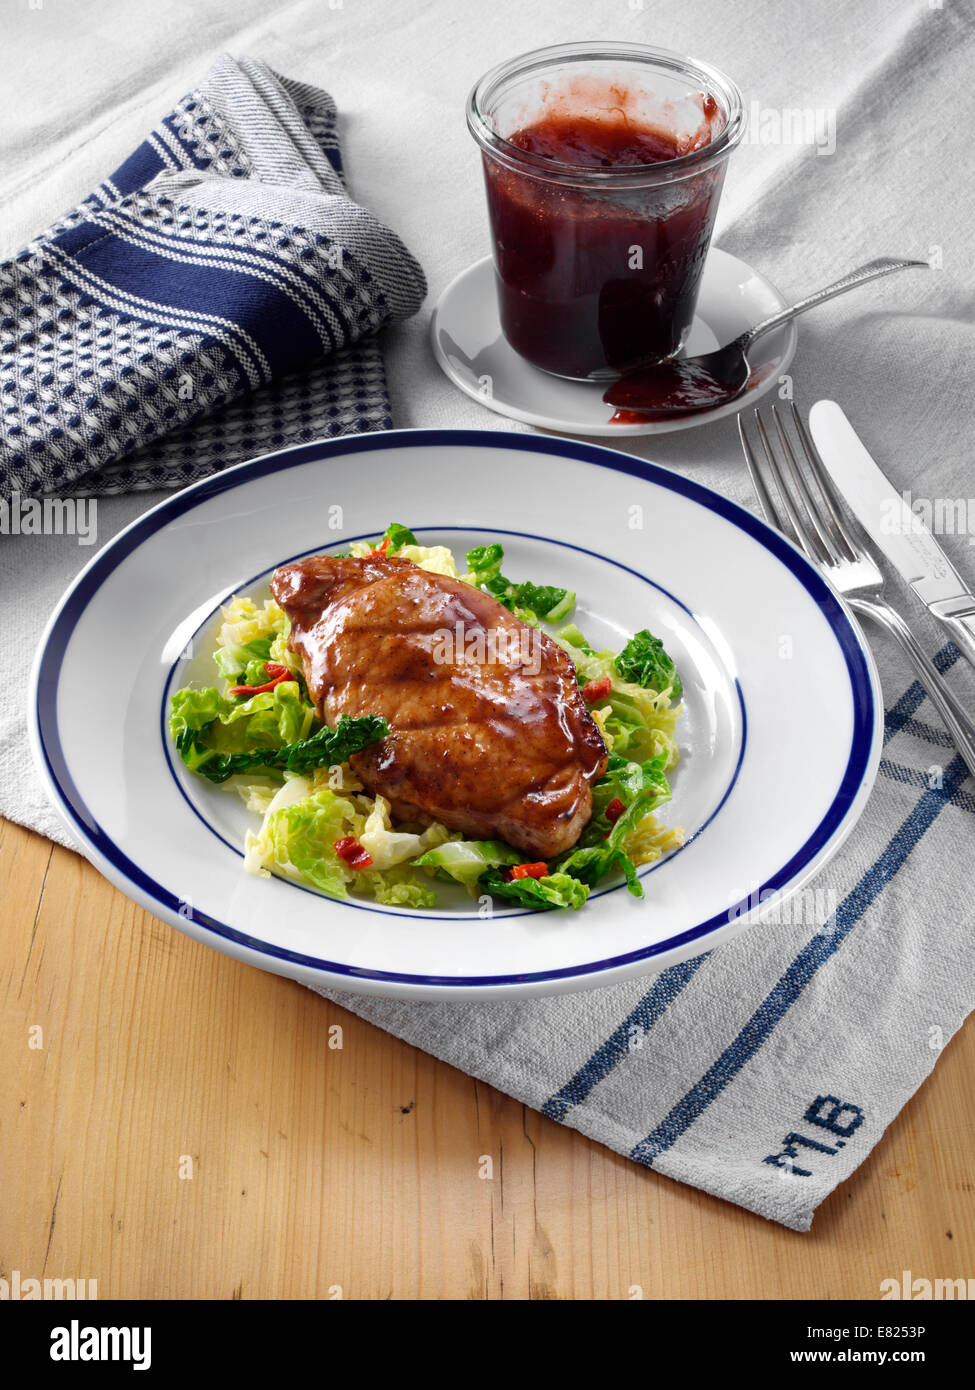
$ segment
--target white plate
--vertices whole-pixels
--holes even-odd
[[[460,273],[442,293],[432,316],[431,333],[434,356],[452,383],[492,411],[544,429],[577,435],[608,436],[648,435],[693,428],[738,412],[768,391],[788,369],[796,350],[797,336],[795,321],[759,339],[748,357],[755,381],[742,396],[720,407],[669,421],[611,425],[612,408],[601,399],[607,385],[568,381],[535,368],[511,348],[501,332],[492,260],[489,256]],[[702,278],[697,311],[685,348],[689,354],[704,353],[731,342],[744,331],[787,306],[787,302],[765,277],[731,254],[711,248]]]
[[[881,707],[872,662],[846,609],[800,553],[748,512],[690,480],[630,456],[588,444],[487,431],[401,431],[310,444],[239,465],[163,501],[98,553],[67,592],[43,636],[33,675],[31,742],[50,793],[97,867],[134,899],[188,934],[252,963],[305,981],[412,998],[513,995],[578,989],[661,968],[712,947],[742,928],[756,894],[789,894],[806,882],[846,837],[865,803],[879,761]],[[599,644],[619,645],[643,626],[662,636],[683,677],[688,711],[679,731],[683,754],[666,819],[687,829],[687,846],[643,873],[646,897],[637,901],[622,888],[602,888],[580,912],[529,913],[503,905],[486,921],[461,891],[445,887],[438,910],[419,913],[334,901],[284,881],[244,875],[239,846],[248,816],[229,794],[189,774],[173,757],[164,725],[168,693],[192,679],[213,681],[207,654],[219,604],[235,592],[260,593],[272,568],[290,558],[378,535],[392,519],[411,525],[423,542],[443,541],[461,553],[473,542],[502,537],[509,576],[572,586],[580,595],[576,622]]]

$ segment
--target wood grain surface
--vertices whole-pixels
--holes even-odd
[[[881,1280],[908,1270],[931,1279],[975,1277],[974,1196],[975,1032],[970,1022],[945,1050],[934,1073],[856,1174],[820,1208],[810,1234],[796,1234],[640,1167],[374,1028],[290,981],[257,971],[193,942],[134,905],[78,856],[10,823],[0,823],[0,991],[4,997],[0,1025],[0,1276],[97,1279],[98,1297],[229,1299],[334,1297],[375,1299],[878,1298]],[[493,1179],[479,1177],[481,1156],[493,1158]]]

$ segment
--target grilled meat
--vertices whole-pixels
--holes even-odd
[[[606,746],[579,692],[571,659],[551,638],[517,619],[494,598],[458,580],[426,571],[402,558],[314,556],[275,571],[271,592],[292,621],[290,647],[301,659],[309,692],[323,721],[333,725],[341,715],[380,714],[389,722],[390,736],[352,757],[352,766],[367,788],[388,798],[399,818],[424,823],[435,820],[476,838],[502,838],[529,856],[547,860],[574,844],[592,814],[591,785],[606,770]]]

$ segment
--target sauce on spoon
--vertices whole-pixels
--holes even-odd
[[[685,359],[678,358],[660,365],[635,369],[625,373],[605,391],[603,400],[616,407],[610,423],[624,424],[667,419],[716,407],[738,396],[744,388],[746,380],[738,382],[721,379],[694,358]]]

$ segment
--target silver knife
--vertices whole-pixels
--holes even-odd
[[[809,413],[809,429],[822,460],[852,512],[969,662],[975,667],[975,599],[927,527],[896,490],[867,451],[838,403],[825,399],[814,404]]]

